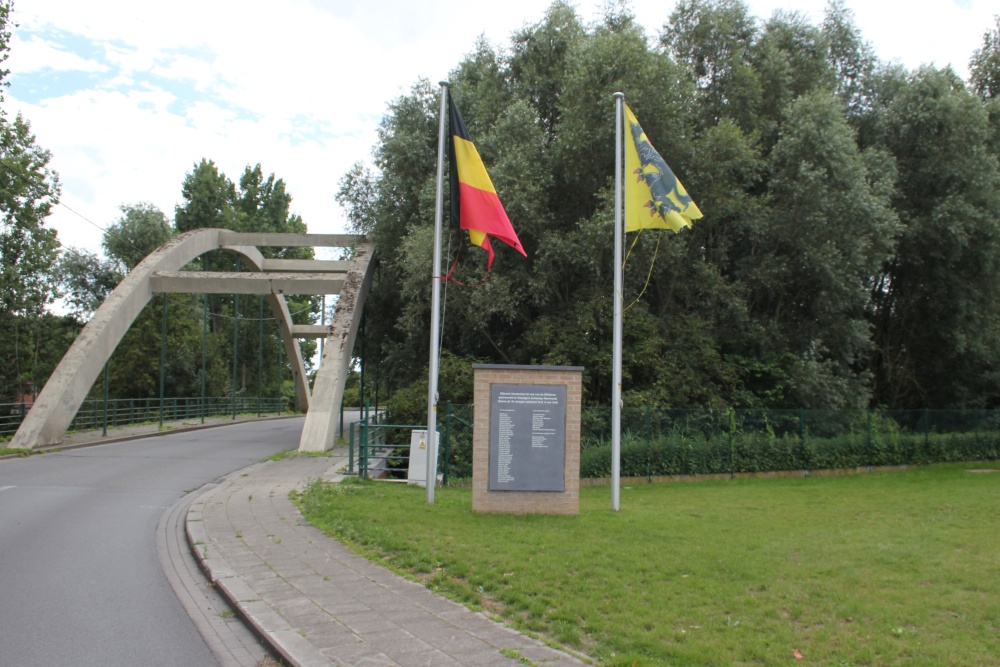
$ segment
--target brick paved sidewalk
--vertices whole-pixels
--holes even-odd
[[[187,520],[188,539],[209,577],[252,626],[289,664],[307,666],[345,665],[446,667],[461,665],[483,667],[530,664],[558,667],[588,664],[583,660],[552,648],[433,593],[424,586],[405,579],[354,554],[307,523],[289,499],[289,492],[316,478],[334,479],[347,458],[304,457],[264,462],[230,475],[191,504]]]

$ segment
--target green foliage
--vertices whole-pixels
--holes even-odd
[[[994,272],[1000,253],[992,229],[1000,218],[995,202],[1000,109],[964,90],[951,72],[928,69],[913,73],[880,63],[843,2],[834,0],[817,26],[800,14],[779,12],[762,22],[739,0],[686,0],[677,4],[653,41],[624,3],[608,3],[590,24],[565,2],[554,2],[539,21],[516,31],[506,49],[480,40],[452,71],[450,89],[529,257],[522,258],[497,242],[498,263],[484,286],[482,254],[457,233],[449,234],[444,247],[450,276],[467,286],[447,286],[442,346],[458,357],[498,363],[583,365],[585,402],[604,405],[611,397],[614,92],[623,91],[650,138],[705,212],[705,218],[678,234],[644,233],[629,239],[625,275],[626,312],[623,364],[624,394],[653,407],[785,407],[828,408],[993,405],[1000,397],[995,367],[1000,355]],[[369,353],[394,370],[389,390],[401,392],[396,408],[413,415],[424,411],[421,378],[426,374],[430,294],[427,271],[432,251],[439,89],[422,80],[388,107],[375,149],[375,171],[357,165],[343,177],[338,195],[354,229],[372,234],[378,248],[378,272],[367,304]],[[986,72],[993,48],[989,32],[980,57]]]
[[[810,411],[806,413],[791,411],[741,411],[730,413],[734,419],[728,424],[707,422],[704,429],[677,424],[664,430],[662,423],[654,436],[641,429],[623,434],[621,448],[621,476],[626,477],[647,477],[867,468],[872,466],[923,465],[947,462],[1000,459],[1000,435],[997,431],[974,429],[943,432],[922,432],[918,422],[915,430],[904,430],[892,416],[875,411]],[[581,478],[611,477],[611,445],[606,441],[585,448],[581,453]]]
[[[1000,97],[1000,13],[995,18],[995,24],[991,29],[984,33],[982,45],[975,51],[969,61],[970,77],[970,83],[974,91],[982,97],[988,99]]]
[[[970,93],[950,70],[940,71],[926,68],[906,77],[878,111],[883,130],[879,141],[892,155],[898,168],[898,183],[893,202],[903,228],[893,258],[885,263],[884,274],[874,286],[875,400],[894,407],[947,406],[992,407],[1000,394],[1000,384],[991,369],[1000,351],[995,334],[1000,318],[1000,166],[989,150],[991,139],[990,119],[981,99]]]
[[[55,294],[50,273],[56,260],[59,246],[55,230],[46,228],[44,223],[59,195],[58,177],[48,166],[51,154],[36,144],[28,122],[19,113],[12,123],[4,116],[0,116],[0,316],[21,315],[36,315],[53,300]]]
[[[446,351],[441,354],[439,362],[439,406],[443,406],[449,401],[458,404],[467,404],[473,401],[473,383],[472,360],[460,358]],[[394,393],[387,403],[391,424],[418,424],[427,423],[428,381],[425,377]]]
[[[114,263],[121,274],[129,272],[148,255],[161,246],[173,236],[173,230],[165,214],[149,202],[141,202],[136,204],[120,206],[122,216],[106,228],[102,241],[102,245],[107,256]]]
[[[59,246],[56,231],[45,227],[45,220],[58,200],[60,190],[58,176],[49,166],[51,154],[36,143],[28,121],[19,112],[12,121],[4,110],[0,110],[0,401],[20,398],[25,394],[37,389],[45,371],[51,365],[49,340],[42,338],[49,330],[60,326],[43,311],[58,295],[55,267]],[[11,1],[0,2],[0,86],[6,86],[9,70],[1,67],[9,56]]]
[[[122,279],[122,275],[113,261],[100,258],[96,253],[81,249],[70,247],[61,252],[56,269],[56,274],[67,302],[75,314],[83,319],[87,319],[101,304]]]

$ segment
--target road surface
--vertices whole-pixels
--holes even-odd
[[[167,581],[157,550],[156,529],[161,517],[186,494],[226,474],[252,464],[277,451],[298,447],[302,418],[253,422],[0,461],[0,665],[7,667],[136,667],[187,667],[219,664]]]

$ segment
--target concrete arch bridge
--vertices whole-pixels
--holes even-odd
[[[348,235],[260,233],[239,233],[221,229],[197,229],[176,236],[141,261],[106,299],[77,337],[47,382],[9,445],[20,449],[59,444],[103,367],[144,306],[158,293],[247,294],[264,295],[279,325],[286,356],[293,370],[298,408],[307,413],[299,445],[299,451],[323,451],[333,447],[340,405],[365,298],[371,281],[373,245],[364,236]],[[284,294],[339,295],[335,314],[328,325],[293,325]],[[258,247],[354,247],[353,258],[347,261],[265,259]],[[221,249],[239,256],[250,272],[216,272],[182,271],[182,267],[208,252]],[[325,338],[321,365],[310,389],[297,338]]]

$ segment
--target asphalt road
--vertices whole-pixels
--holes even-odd
[[[155,542],[158,521],[182,496],[226,474],[252,464],[277,451],[297,447],[302,418],[254,422],[0,461],[0,667],[138,667],[197,667],[219,664],[173,592],[163,571]]]

